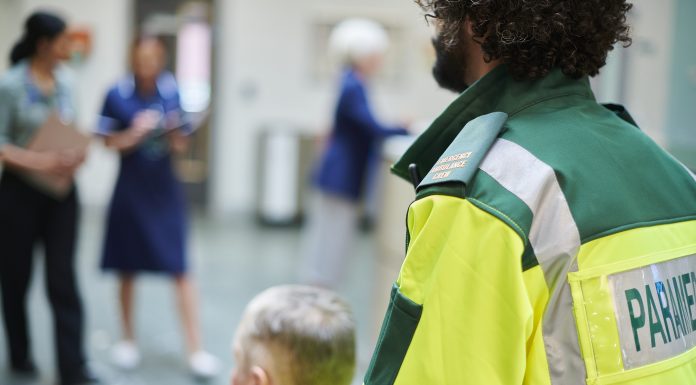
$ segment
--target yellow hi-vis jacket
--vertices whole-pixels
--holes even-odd
[[[498,67],[462,94],[425,132],[394,167],[394,173],[406,178],[411,170],[428,172],[417,187],[417,197],[408,210],[407,254],[394,288],[374,356],[365,378],[365,385],[515,385],[522,384],[545,385],[683,385],[696,384],[696,176],[636,128],[624,109],[596,104],[587,79],[568,79],[559,70],[538,81],[514,81],[503,67]]]

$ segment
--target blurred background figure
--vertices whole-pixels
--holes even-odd
[[[66,196],[55,196],[29,182],[27,171],[71,179],[84,159],[84,153],[50,151],[38,152],[25,148],[52,113],[57,112],[63,121],[74,121],[75,108],[71,84],[60,64],[70,56],[65,21],[52,13],[36,12],[25,21],[23,37],[13,47],[10,57],[11,67],[0,81],[0,158],[5,166],[0,183],[0,277],[2,292],[3,316],[11,369],[14,374],[37,378],[38,372],[32,356],[26,301],[33,269],[34,248],[39,242],[43,245],[45,256],[46,289],[53,313],[55,341],[60,384],[67,385],[90,383],[96,380],[87,368],[83,345],[84,317],[74,267],[76,236],[78,217],[78,198],[73,184]]]
[[[390,136],[407,134],[406,128],[399,126],[387,126],[377,121],[368,100],[367,83],[381,68],[390,41],[382,25],[367,19],[348,19],[338,24],[332,32],[329,41],[331,52],[338,56],[345,65],[334,115],[333,127],[313,182],[316,190],[306,236],[302,280],[307,283],[332,288],[339,286],[351,247],[355,241],[355,234],[361,214],[360,205],[365,188],[370,165],[378,153],[381,140]]]
[[[110,89],[104,103],[98,130],[107,146],[120,152],[120,169],[110,205],[101,266],[104,270],[116,272],[119,276],[119,294],[123,339],[113,347],[112,358],[116,365],[124,369],[133,369],[141,362],[133,322],[133,310],[136,275],[140,273],[161,273],[172,277],[178,302],[190,368],[196,376],[213,377],[218,369],[217,359],[202,349],[197,314],[196,294],[187,272],[186,255],[187,219],[184,194],[173,168],[172,155],[185,151],[192,128],[181,107],[178,89],[173,75],[165,70],[166,56],[165,46],[159,39],[152,37],[138,38],[132,48],[132,72]]]

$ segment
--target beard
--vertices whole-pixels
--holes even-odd
[[[469,86],[464,79],[467,67],[467,62],[462,49],[458,46],[453,49],[447,48],[443,42],[441,36],[437,36],[432,39],[432,43],[436,53],[436,60],[433,66],[432,71],[433,76],[440,87],[457,93],[461,93],[466,90]]]

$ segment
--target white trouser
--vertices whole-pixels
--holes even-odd
[[[359,219],[359,206],[356,202],[322,192],[318,192],[313,199],[308,225],[304,235],[302,250],[302,260],[300,276],[303,283],[321,286],[334,289],[340,285],[345,271],[350,250],[354,243]]]

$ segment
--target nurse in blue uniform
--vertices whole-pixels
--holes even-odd
[[[301,279],[305,283],[331,288],[340,286],[357,229],[360,215],[360,204],[363,199],[370,169],[374,165],[382,140],[390,136],[408,134],[407,130],[400,126],[391,126],[380,123],[374,116],[368,100],[368,82],[380,69],[389,41],[386,32],[378,23],[365,19],[348,19],[338,24],[332,32],[330,39],[330,48],[345,64],[339,95],[334,114],[334,122],[328,143],[319,163],[314,182],[316,192],[305,238]]]
[[[186,251],[187,216],[183,189],[174,172],[172,161],[172,153],[185,151],[190,128],[181,109],[177,85],[172,74],[164,70],[166,55],[164,45],[156,38],[142,38],[135,42],[132,53],[132,73],[117,83],[107,94],[97,133],[103,137],[107,146],[120,152],[120,169],[109,211],[102,263],[102,269],[119,274],[119,297],[124,339],[113,347],[112,356],[114,363],[124,369],[133,369],[140,363],[140,354],[137,347],[133,322],[133,301],[135,278],[139,273],[157,273],[171,276],[174,282],[183,323],[190,368],[194,374],[203,377],[213,376],[218,370],[217,358],[202,350],[197,321],[194,289],[187,274]]]

